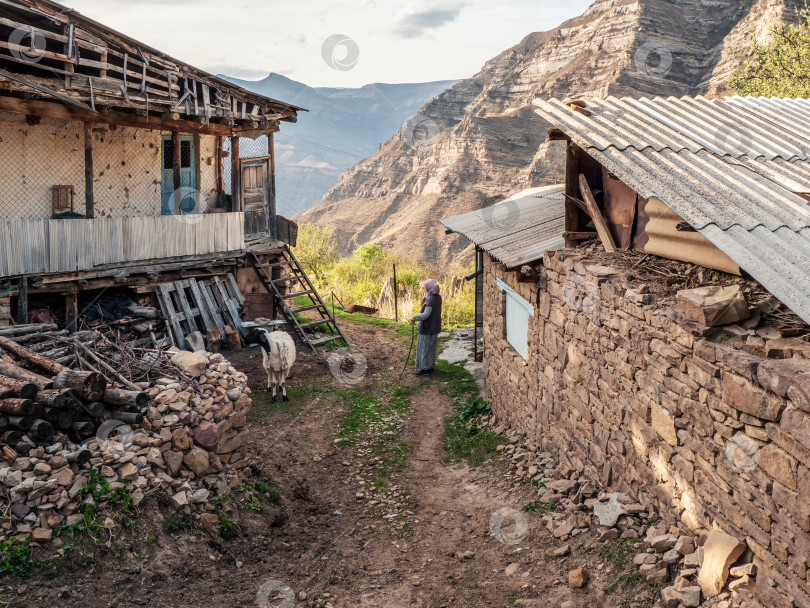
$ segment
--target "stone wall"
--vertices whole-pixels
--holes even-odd
[[[754,595],[768,608],[810,607],[807,560],[810,555],[810,361],[764,359],[709,337],[706,329],[678,320],[672,298],[659,300],[642,287],[628,288],[624,276],[605,265],[590,262],[581,250],[562,250],[548,253],[536,281],[518,282],[518,273],[510,272],[487,256],[485,266],[485,379],[494,414],[547,450],[556,451],[574,467],[602,483],[606,489],[631,493],[669,517],[675,516],[692,529],[719,527],[747,543],[760,566]],[[495,283],[498,277],[535,306],[535,316],[529,320],[529,361],[517,354],[505,338],[505,296]]]

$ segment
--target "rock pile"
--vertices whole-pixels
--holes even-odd
[[[637,551],[632,563],[651,585],[662,586],[663,608],[694,608],[701,606],[720,608],[762,608],[748,590],[755,584],[756,570],[753,554],[744,543],[718,530],[687,530],[671,522],[660,521],[650,496],[633,497],[623,493],[604,493],[597,482],[587,479],[582,472],[559,462],[552,453],[541,451],[522,436],[491,417],[479,422],[480,426],[508,436],[511,443],[498,447],[511,464],[511,476],[514,481],[522,483],[528,482],[537,487],[537,502],[548,511],[542,518],[543,524],[556,539],[563,541],[595,529],[597,542],[604,543],[631,538]],[[569,586],[578,587],[587,585],[588,573],[580,569],[569,573]],[[572,548],[567,543],[552,553],[556,558],[570,554]]]
[[[132,506],[137,507],[151,491],[163,490],[169,493],[171,503],[180,513],[188,515],[195,511],[213,512],[214,508],[208,501],[223,478],[235,479],[246,465],[246,417],[251,404],[246,376],[231,366],[221,354],[177,352],[170,361],[183,373],[160,379],[146,391],[150,399],[141,424],[127,425],[116,419],[102,425],[95,437],[82,444],[75,444],[68,441],[30,450],[28,454],[0,464],[0,500],[4,514],[0,519],[0,541],[16,537],[42,543],[48,542],[59,528],[77,524],[88,504],[94,504],[93,495],[85,490],[91,479],[103,478],[109,485],[109,492],[124,491],[130,496]],[[103,526],[112,530],[119,524],[107,517]]]

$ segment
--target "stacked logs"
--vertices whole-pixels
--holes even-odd
[[[12,448],[22,456],[39,445],[49,445],[66,437],[75,443],[81,443],[94,436],[101,425],[108,420],[118,420],[127,424],[140,424],[143,420],[143,410],[148,406],[148,395],[140,390],[129,390],[115,387],[101,372],[71,369],[41,354],[0,332],[0,449]],[[37,332],[42,331],[43,326],[31,326]],[[139,389],[129,382],[129,389]],[[22,328],[11,328],[20,332]]]

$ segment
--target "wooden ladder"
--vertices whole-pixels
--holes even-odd
[[[285,321],[302,341],[309,346],[317,353],[317,347],[341,339],[348,343],[342,331],[303,269],[286,244],[281,248],[267,253],[278,255],[277,262],[263,263],[254,252],[249,252],[248,259],[267,292],[274,296],[278,309]],[[311,338],[307,331],[324,325],[336,332],[320,338]],[[319,320],[300,322],[295,314],[306,311],[316,311],[321,315]],[[272,268],[289,268],[290,276],[273,280],[272,275]],[[300,307],[295,307],[294,298],[307,295],[311,303]]]

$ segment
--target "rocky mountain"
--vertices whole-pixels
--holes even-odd
[[[299,121],[293,125],[285,124],[276,138],[277,196],[279,213],[289,217],[318,203],[327,191],[339,181],[342,173],[354,164],[378,150],[380,144],[396,133],[404,121],[434,97],[453,85],[455,81],[445,81],[409,84],[372,84],[359,88],[314,88],[272,72],[265,80],[247,81],[229,78],[231,82],[260,94],[285,101],[310,110],[299,114]],[[244,141],[245,154],[266,154],[266,141],[259,141],[254,145]]]
[[[771,26],[783,18],[792,19],[803,0],[596,0],[585,13],[550,31],[531,34],[515,46],[487,62],[477,75],[461,81],[431,101],[373,155],[349,169],[319,205],[298,216],[298,220],[335,225],[346,251],[365,241],[374,240],[401,252],[434,261],[446,261],[468,244],[462,237],[445,236],[438,219],[489,205],[523,189],[560,181],[563,160],[561,142],[545,142],[549,125],[532,111],[533,98],[568,97],[722,95],[730,72],[747,57],[754,31],[759,39],[766,36]]]

